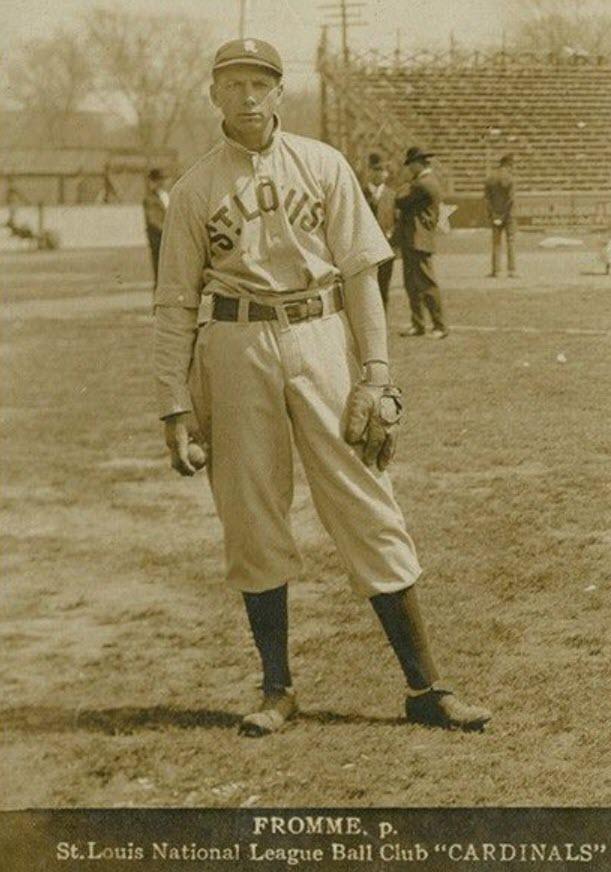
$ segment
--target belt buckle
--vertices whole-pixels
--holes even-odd
[[[287,304],[285,307],[287,317],[291,323],[306,321],[312,318],[321,316],[323,312],[323,304],[321,299],[314,297],[299,302]]]
[[[308,318],[314,317],[318,317],[322,316],[323,312],[323,303],[321,297],[316,297],[314,298],[310,298],[306,300],[307,314]]]

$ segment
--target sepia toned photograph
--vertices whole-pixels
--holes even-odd
[[[226,866],[386,869],[431,858],[431,845],[377,849],[402,835],[383,809],[604,809],[611,800],[609,657],[609,475],[611,243],[611,6],[603,0],[377,0],[4,0],[0,35],[0,268],[2,344],[0,811],[101,809],[276,810],[276,818],[253,817],[248,849],[236,835],[173,853],[167,840],[85,855],[66,835],[49,851],[52,861],[90,860],[193,861],[219,860]],[[449,869],[464,861],[563,861],[603,870],[604,845],[593,836],[585,846],[486,855],[463,846],[428,868]],[[309,824],[281,815],[289,808],[376,810],[375,830],[344,815]],[[313,845],[328,834],[347,847],[290,857],[256,842],[258,836]]]

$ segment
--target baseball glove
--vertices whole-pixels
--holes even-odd
[[[402,411],[401,390],[393,385],[378,386],[362,382],[354,386],[348,399],[347,409],[346,440],[351,445],[363,444],[363,461],[368,467],[375,463],[380,470],[386,469],[394,455]]]

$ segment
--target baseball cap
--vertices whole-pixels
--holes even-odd
[[[371,169],[385,169],[386,165],[381,155],[377,153],[371,153],[368,158],[368,167]]]
[[[282,60],[277,50],[270,43],[257,39],[248,38],[229,41],[221,46],[216,53],[213,65],[213,72],[234,65],[254,65],[266,68],[279,75],[283,74]]]

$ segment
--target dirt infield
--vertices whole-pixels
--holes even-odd
[[[181,481],[168,468],[155,409],[152,373],[149,267],[145,251],[39,255],[6,262],[3,312],[2,494],[3,582],[0,595],[1,807],[55,806],[520,805],[603,805],[611,797],[611,770],[602,768],[609,742],[608,650],[609,603],[608,445],[604,438],[608,412],[609,278],[601,275],[593,251],[523,252],[519,280],[486,280],[487,255],[479,243],[469,252],[449,245],[438,261],[452,332],[444,343],[399,338],[408,315],[396,268],[389,314],[395,375],[405,392],[409,412],[392,478],[426,570],[420,588],[443,673],[458,690],[492,707],[496,717],[485,735],[442,733],[401,723],[402,681],[368,605],[352,597],[332,546],[316,519],[299,466],[293,520],[304,558],[303,580],[291,591],[292,658],[303,714],[287,731],[264,741],[243,740],[235,733],[240,714],[257,699],[258,665],[238,599],[224,588],[221,532],[203,476]]]

